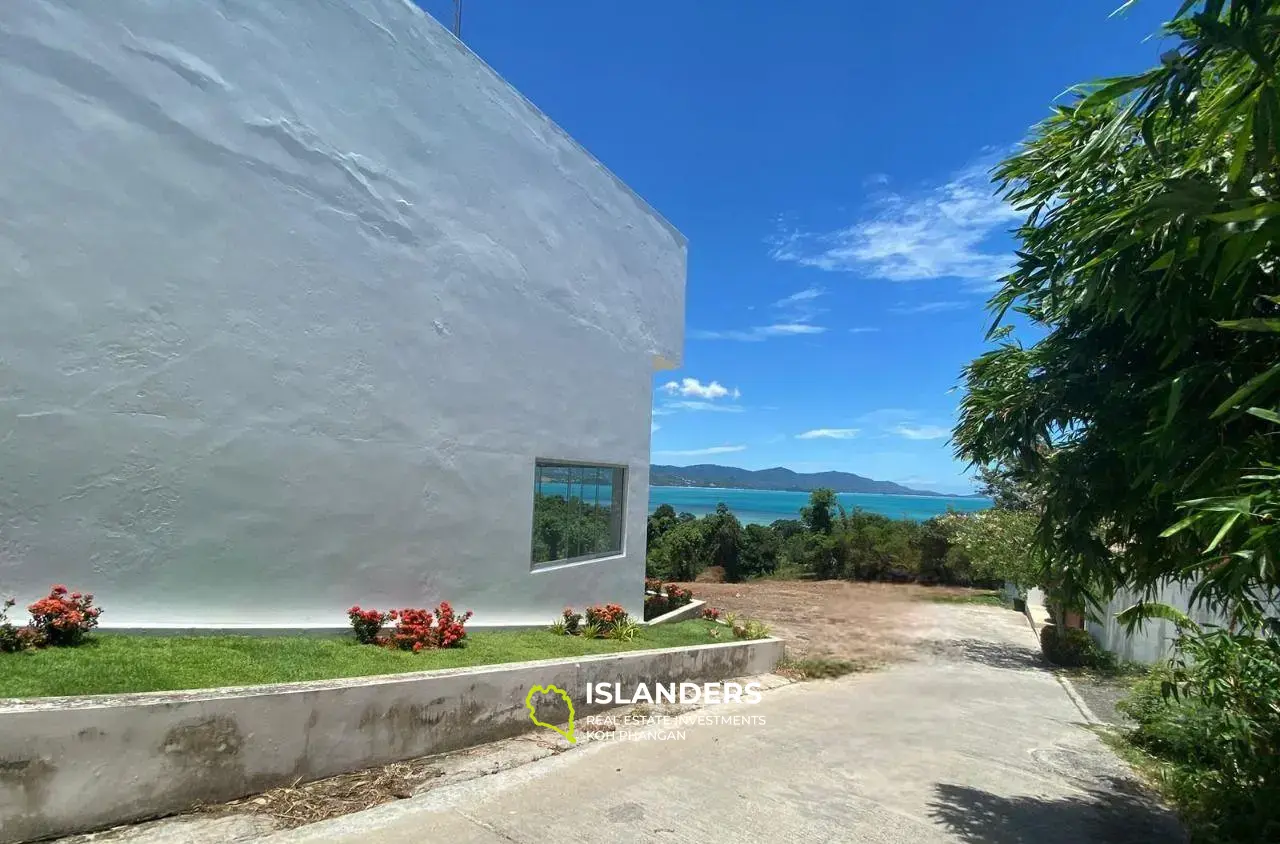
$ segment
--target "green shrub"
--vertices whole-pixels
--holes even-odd
[[[1137,683],[1118,708],[1137,724],[1127,737],[1129,743],[1153,757],[1156,781],[1167,798],[1179,808],[1197,842],[1251,842],[1280,840],[1280,659],[1280,646],[1274,638],[1219,631],[1188,632],[1179,641],[1179,654],[1170,667],[1154,670]]]
[[[765,638],[769,637],[771,631],[768,625],[759,621],[749,619],[741,622],[735,621],[731,626],[732,632],[736,638],[752,640]]]
[[[628,618],[616,624],[612,629],[608,631],[607,636],[612,639],[622,641],[633,641],[640,631],[640,625],[635,621]]]
[[[1103,670],[1113,668],[1115,664],[1114,656],[1100,647],[1085,630],[1077,628],[1066,628],[1061,637],[1056,625],[1044,625],[1040,632],[1040,641],[1042,653],[1050,663],[1062,667],[1099,669]]]
[[[12,599],[6,599],[0,607],[0,653],[10,653],[25,650],[39,644],[39,634],[32,626],[16,627],[7,620],[7,611],[17,603]]]

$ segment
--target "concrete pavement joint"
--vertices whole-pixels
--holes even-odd
[[[1068,677],[1058,672],[1054,672],[1054,675],[1072,702],[1079,711],[1089,726],[1105,726],[1105,722],[1098,718],[1076,690]]]
[[[455,810],[455,814],[491,833],[505,841],[512,842],[512,844],[521,844],[518,839],[514,838],[495,825],[489,823],[460,810]]]
[[[1105,726],[1105,723],[1094,714],[1091,709],[1075,689],[1067,676],[1055,671],[1054,676],[1073,704],[1081,714],[1088,726]],[[1040,628],[1032,614],[1031,604],[1027,603],[1023,614],[1034,636],[1039,640]]]

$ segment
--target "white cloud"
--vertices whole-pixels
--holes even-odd
[[[727,397],[739,398],[741,394],[737,388],[730,390],[714,380],[704,385],[698,379],[685,377],[679,381],[669,381],[660,388],[669,394],[711,400]]]
[[[791,231],[770,240],[772,258],[834,272],[852,272],[899,282],[955,277],[979,285],[988,285],[1013,269],[1013,255],[987,242],[1025,217],[996,195],[988,173],[994,161],[990,156],[968,166],[946,182],[913,196],[890,192],[876,200],[863,215],[844,228],[818,233]]]
[[[732,446],[717,446],[698,449],[663,451],[657,451],[653,452],[653,456],[673,457],[686,457],[703,456],[744,451],[747,447],[744,445],[734,445]]]
[[[931,440],[950,436],[950,431],[945,428],[934,425],[916,425],[900,424],[893,428],[893,433],[912,440]]]
[[[691,400],[679,400],[664,403],[663,408],[667,414],[680,410],[723,412],[736,413],[743,412],[744,408],[740,405],[732,404],[717,404],[709,401]]]
[[[947,312],[965,309],[966,303],[958,301],[932,301],[913,305],[903,304],[891,309],[893,313],[905,315]]]
[[[651,422],[651,434],[657,432],[662,426],[655,422]]]
[[[897,437],[920,441],[940,439],[949,437],[951,432],[948,428],[922,420],[920,412],[899,408],[883,408],[862,415],[855,420],[863,430],[871,429],[880,432],[876,438]],[[937,414],[930,414],[930,418],[937,419]]]
[[[785,308],[794,306],[798,303],[808,302],[821,296],[826,292],[823,288],[815,287],[811,287],[774,302],[774,307]]]
[[[824,327],[803,323],[780,323],[770,325],[753,327],[745,330],[703,331],[696,330],[689,332],[691,338],[709,340],[732,340],[748,342],[762,341],[772,337],[821,334],[828,330]]]
[[[691,338],[706,340],[729,340],[747,342],[757,342],[776,337],[815,335],[827,332],[826,327],[813,324],[814,319],[826,311],[816,306],[815,301],[826,293],[824,288],[810,287],[778,300],[772,304],[775,322],[742,329],[718,330],[695,330],[688,332]]]
[[[848,329],[850,333],[855,334],[879,332],[881,329],[877,327],[856,327]]]
[[[844,429],[814,429],[797,435],[796,439],[817,439],[821,438],[840,439],[852,439],[858,435],[860,429],[849,428]]]
[[[888,185],[891,180],[887,174],[881,173],[873,173],[865,177],[863,181],[864,186],[872,187]]]

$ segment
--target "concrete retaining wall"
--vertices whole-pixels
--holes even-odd
[[[531,686],[554,684],[572,695],[577,716],[600,710],[584,701],[587,683],[709,681],[770,672],[784,653],[781,640],[768,639],[673,649],[378,677],[193,692],[9,701],[0,706],[0,840],[3,844],[79,832],[184,810],[197,803],[223,801],[295,781],[312,779],[502,739],[534,729],[524,702]],[[554,723],[566,721],[563,701],[546,697],[537,706],[539,720]]]

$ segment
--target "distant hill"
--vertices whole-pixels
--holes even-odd
[[[820,488],[829,488],[842,493],[872,493],[900,495],[940,496],[944,493],[913,489],[893,482],[870,479],[856,474],[841,472],[800,473],[781,467],[755,471],[710,464],[701,464],[692,466],[650,465],[650,484],[656,486],[689,487],[716,487],[808,492]],[[975,495],[954,497],[980,497]]]

